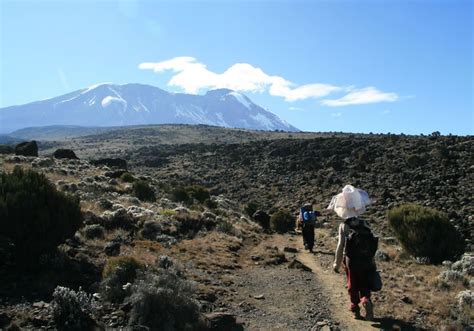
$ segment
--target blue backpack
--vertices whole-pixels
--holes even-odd
[[[310,210],[308,210],[303,207],[300,212],[301,212],[303,225],[306,224],[314,224],[316,220],[316,214],[314,211]]]

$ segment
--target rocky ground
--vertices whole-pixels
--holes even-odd
[[[101,156],[119,156],[126,160],[131,174],[149,183],[156,193],[155,202],[142,202],[133,195],[132,185],[119,177],[121,173],[106,165],[94,165],[87,160],[60,160],[47,157],[51,150],[40,152],[41,157],[0,156],[0,169],[10,171],[17,165],[44,173],[60,190],[80,196],[86,225],[60,248],[62,258],[48,260],[54,267],[48,273],[11,279],[7,268],[0,269],[0,328],[54,328],[51,312],[51,294],[57,284],[92,293],[99,291],[103,267],[111,255],[132,256],[146,265],[154,265],[160,256],[169,256],[180,266],[186,278],[197,285],[196,296],[203,313],[223,314],[247,330],[299,330],[438,329],[442,326],[469,324],[469,304],[473,289],[474,259],[469,254],[460,262],[431,266],[406,255],[386,224],[385,213],[390,206],[406,202],[415,202],[445,211],[464,237],[468,251],[473,251],[473,208],[470,184],[474,182],[473,141],[471,137],[420,137],[385,135],[320,135],[276,133],[273,141],[270,134],[246,133],[244,142],[236,143],[240,130],[224,137],[207,127],[192,128],[191,140],[202,139],[198,145],[181,138],[186,132],[175,131],[176,140],[167,144],[146,144],[160,140],[152,129],[151,137],[137,131],[129,135],[140,141],[134,148],[133,139],[122,145],[122,136],[110,136],[108,141],[94,137],[80,138],[84,144],[77,156],[92,155],[100,149]],[[377,259],[385,284],[384,289],[375,298],[379,320],[372,324],[356,324],[346,313],[347,299],[344,288],[344,276],[331,273],[338,221],[332,214],[323,213],[317,230],[318,244],[315,255],[304,252],[296,235],[279,236],[267,233],[242,210],[251,200],[270,214],[280,209],[296,210],[303,201],[315,202],[322,210],[347,182],[363,188],[375,199],[366,216],[382,240]],[[99,301],[94,317],[99,327],[124,327],[129,323],[129,307]],[[187,205],[169,200],[172,188],[189,184],[199,184],[209,188],[214,204],[210,207],[196,201]],[[103,237],[90,237],[93,227],[103,227]],[[40,147],[70,146],[66,143],[40,143]],[[449,283],[449,288],[436,287],[441,281]]]

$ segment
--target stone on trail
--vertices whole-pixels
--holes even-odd
[[[215,331],[239,331],[243,330],[243,326],[236,322],[236,316],[230,313],[220,312],[210,313],[205,315],[207,323],[208,330]]]
[[[288,268],[293,269],[300,269],[304,271],[311,272],[312,272],[312,269],[304,264],[300,261],[296,259],[294,259],[289,263]]]
[[[297,249],[293,247],[287,247],[289,246],[285,247],[284,247],[283,251],[286,252],[293,253],[297,253],[298,251]]]

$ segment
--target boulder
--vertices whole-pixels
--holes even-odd
[[[32,141],[28,142],[24,142],[19,144],[15,146],[15,153],[16,155],[29,156],[33,156],[37,157],[38,155],[38,147],[36,141]]]
[[[60,159],[78,159],[78,158],[72,149],[57,149],[53,154],[54,157]]]
[[[208,330],[217,331],[238,331],[243,330],[242,325],[238,324],[235,315],[230,313],[220,312],[210,313],[205,315],[207,323]]]

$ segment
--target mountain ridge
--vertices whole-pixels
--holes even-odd
[[[275,131],[273,130],[294,131],[300,131],[276,115],[256,104],[249,98],[241,93],[226,89],[219,89],[207,91],[205,95],[196,95],[181,93],[172,93],[150,85],[135,83],[121,85],[106,83],[95,85],[59,96],[25,104],[0,108],[0,131],[5,133],[28,127],[60,125],[90,126],[103,127],[154,124],[204,124],[225,127]]]

